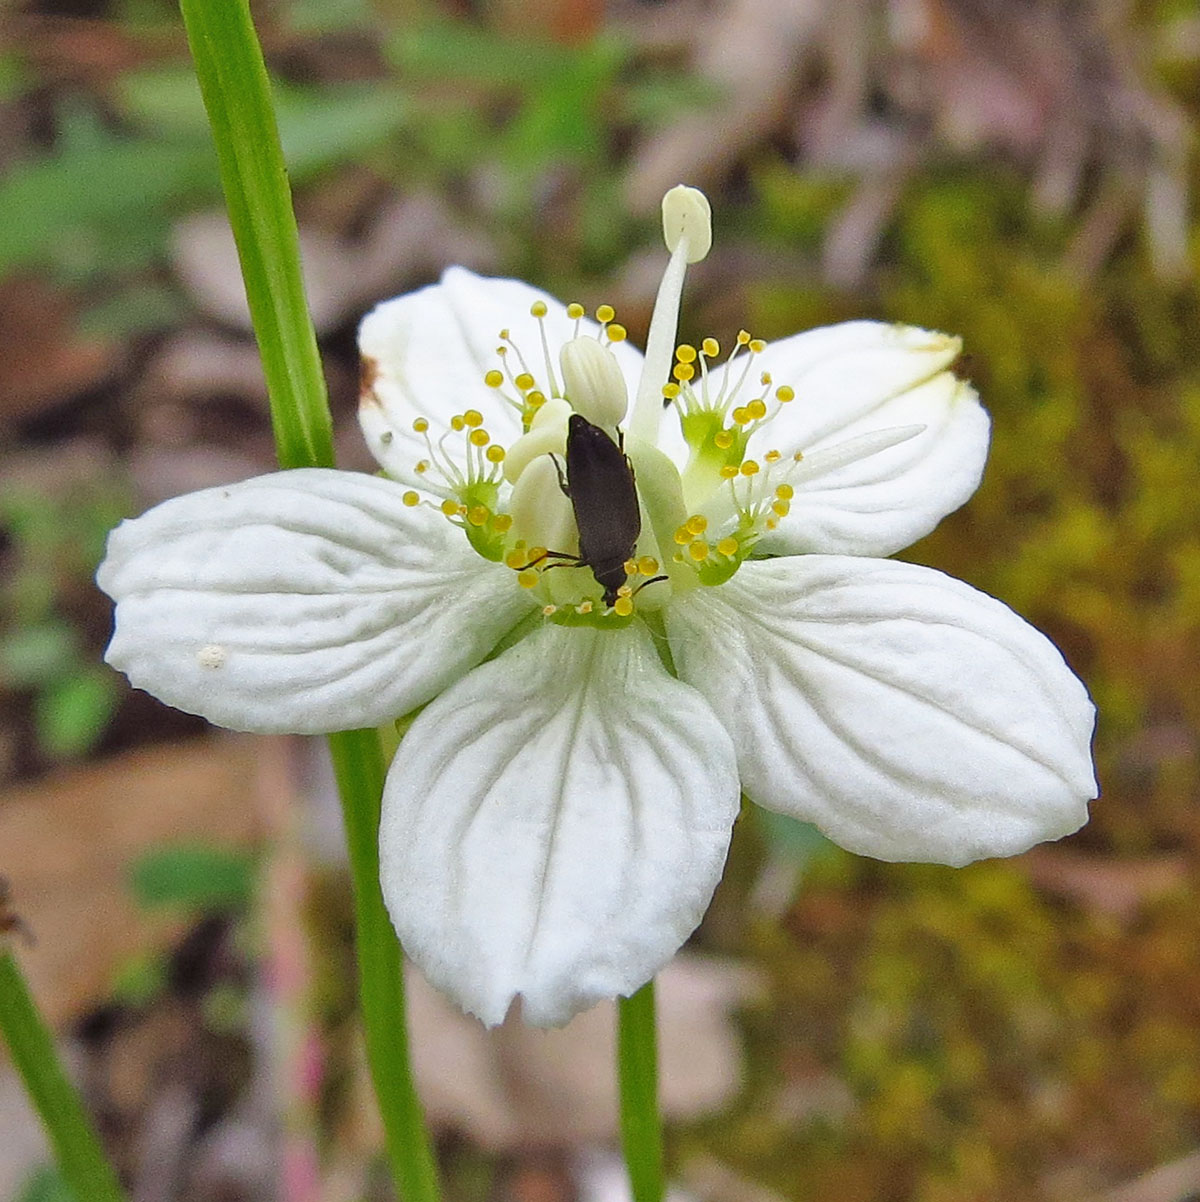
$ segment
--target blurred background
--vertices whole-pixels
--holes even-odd
[[[906,321],[957,333],[994,423],[993,453],[978,496],[905,556],[944,569],[1001,598],[1056,639],[1097,700],[1100,798],[1088,828],[1066,842],[962,870],[871,863],[832,847],[812,830],[753,810],[739,823],[725,880],[702,927],[661,986],[669,1160],[683,1197],[712,1202],[1183,1202],[1200,1197],[1200,314],[1196,131],[1200,104],[1200,14],[1193,0],[281,0],[253,5],[274,85],[344,466],[372,469],[356,428],[356,322],[375,301],[431,281],[451,262],[528,279],[566,300],[610,304],[640,342],[664,259],[656,213],[662,191],[680,180],[707,189],[716,219],[714,252],[690,274],[681,335],[728,339],[743,325],[766,339],[853,316]],[[178,12],[167,0],[45,0],[0,7],[0,870],[37,942],[19,952],[137,1202],[365,1202],[389,1197],[353,1013],[351,911],[336,811],[320,748],[295,740],[241,740],[156,704],[100,664],[110,612],[91,580],[109,526],[169,495],[270,470],[273,454],[265,393]],[[445,1169],[448,1202],[618,1200],[622,1181],[612,1154],[611,1015],[594,1011],[564,1033],[482,1032],[413,982],[418,1062]],[[67,1202],[33,1121],[0,1051],[0,1200]]]

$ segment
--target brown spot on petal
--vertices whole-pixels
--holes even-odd
[[[374,391],[374,387],[380,373],[378,361],[374,358],[369,356],[362,356],[360,365],[359,399],[362,404],[370,403],[375,404],[379,403]]]

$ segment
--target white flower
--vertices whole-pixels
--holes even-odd
[[[1013,853],[1078,829],[1096,792],[1089,750],[1094,707],[1054,646],[1001,603],[935,571],[884,558],[926,533],[976,489],[986,454],[989,424],[973,390],[951,372],[959,342],[924,330],[862,321],[812,331],[768,346],[742,332],[728,354],[711,339],[676,347],[675,326],[685,267],[708,250],[707,202],[691,189],[674,189],[663,205],[670,260],[654,314],[645,367],[606,305],[591,319],[521,283],[449,269],[438,284],[382,304],[363,321],[363,431],[389,478],[320,470],[294,470],[177,498],[117,528],[97,579],[118,603],[108,661],[162,700],[226,726],[260,732],[318,732],[375,725],[420,708],[387,776],[381,837],[383,890],[403,945],[432,981],[491,1025],[520,997],[527,1021],[555,1025],[601,998],[633,992],[670,958],[700,920],[721,872],[742,790],[756,803],[813,822],[844,847],[870,856],[954,863]],[[631,475],[610,442],[621,422],[636,479],[641,521],[619,503]],[[559,484],[564,466],[592,560],[580,564],[577,512]],[[584,456],[583,434],[610,449],[602,462]],[[617,559],[601,571],[601,540]]]

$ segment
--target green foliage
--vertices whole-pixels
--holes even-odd
[[[41,751],[52,760],[75,759],[92,749],[103,734],[117,702],[117,682],[97,661],[96,648],[88,645],[75,616],[86,607],[80,598],[93,596],[92,578],[102,555],[106,533],[128,510],[123,488],[109,481],[94,481],[71,488],[56,497],[12,488],[0,496],[0,527],[10,539],[5,575],[0,584],[0,688],[32,695],[35,730]]]
[[[64,1180],[56,1167],[47,1165],[35,1170],[18,1191],[14,1202],[76,1202],[76,1196]]]
[[[145,908],[173,907],[191,910],[242,909],[248,904],[254,891],[256,876],[255,860],[252,854],[204,844],[183,843],[155,848],[147,852],[133,864],[130,874],[130,887],[137,902]]]

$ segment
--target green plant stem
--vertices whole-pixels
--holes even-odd
[[[657,1041],[654,982],[650,981],[630,997],[618,999],[618,1072],[620,1095],[620,1123],[623,1152],[629,1174],[633,1202],[662,1202],[664,1186],[662,1129],[657,1087]]]
[[[355,899],[360,1002],[370,1068],[385,1123],[387,1147],[398,1192],[405,1202],[434,1202],[439,1195],[432,1151],[412,1076],[406,1032],[405,999],[401,950],[385,909],[379,883],[378,827],[385,767],[378,735],[373,729],[331,734],[329,742],[338,788],[342,798]]]
[[[10,951],[0,949],[0,1028],[25,1087],[43,1122],[63,1177],[80,1202],[125,1202],[125,1196],[76,1091],[62,1067],[51,1034],[38,1011],[20,968]]]
[[[334,462],[327,394],[313,327],[304,294],[297,230],[263,57],[245,0],[179,0],[216,147],[221,176],[267,382],[279,462],[284,467],[329,467]],[[407,1033],[401,950],[389,921],[380,891],[377,843],[384,765],[378,733],[360,730],[331,735],[329,742],[341,799],[353,880],[362,1017],[369,1065],[382,1116],[393,1179],[403,1202],[436,1202],[439,1194],[432,1151],[412,1079]]]
[[[265,64],[246,0],[180,0],[187,36],[216,147],[221,178],[267,384],[280,466],[333,466],[332,423],[319,353],[304,291],[298,234]]]

